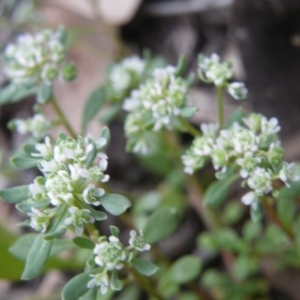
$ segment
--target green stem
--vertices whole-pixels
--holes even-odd
[[[201,136],[201,132],[187,121],[184,117],[180,116],[178,116],[179,121],[180,121],[183,126],[184,129],[192,135],[192,136],[197,137]]]
[[[224,120],[223,97],[223,92],[222,87],[217,87],[217,94],[218,108],[218,112],[219,126],[221,130],[224,126]]]
[[[73,138],[76,138],[77,135],[73,129],[71,125],[65,116],[65,115],[59,105],[54,96],[51,102],[53,107],[55,111],[59,117],[61,121],[61,122],[65,127],[69,133]]]

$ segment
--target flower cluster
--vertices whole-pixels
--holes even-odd
[[[203,166],[207,161],[211,160],[215,169],[220,171],[217,175],[224,174],[229,166],[233,166],[239,170],[241,176],[244,180],[243,185],[247,186],[252,190],[242,197],[243,203],[255,206],[261,197],[270,193],[275,193],[273,186],[274,181],[280,180],[288,186],[290,182],[294,180],[293,169],[293,164],[286,163],[283,159],[283,150],[280,145],[277,135],[280,129],[277,118],[268,119],[262,115],[253,113],[243,120],[244,124],[234,123],[232,127],[218,131],[218,126],[214,124],[202,124],[201,128],[204,135],[195,139],[191,147],[182,158],[185,168],[185,172],[191,174]]]
[[[95,247],[93,251],[95,256],[94,260],[96,265],[100,267],[100,272],[98,267],[97,269],[97,273],[91,275],[92,279],[88,283],[88,288],[100,287],[100,294],[105,294],[109,287],[113,290],[119,290],[120,288],[115,283],[117,275],[114,273],[118,270],[121,270],[124,266],[125,263],[129,264],[138,252],[147,251],[151,249],[150,245],[145,243],[143,239],[142,230],[138,236],[136,231],[132,230],[130,233],[129,246],[124,247],[116,235],[111,235],[108,239],[108,241],[106,237],[101,237]],[[109,277],[108,272],[112,272],[111,278]]]
[[[37,177],[29,187],[32,196],[27,202],[31,207],[31,212],[28,214],[31,219],[30,226],[39,231],[46,232],[52,219],[62,207],[66,212],[66,218],[64,222],[65,226],[73,226],[77,235],[83,235],[85,223],[93,223],[98,216],[95,210],[90,206],[99,206],[101,203],[101,198],[105,193],[103,189],[95,186],[92,181],[105,182],[109,180],[109,176],[104,173],[107,167],[107,155],[101,152],[107,141],[105,143],[103,136],[98,142],[90,137],[83,138],[79,136],[77,139],[71,138],[62,133],[53,147],[49,137],[46,137],[44,143],[36,144],[31,156],[38,160],[38,167],[44,176]],[[95,159],[97,159],[97,165],[93,164]]]
[[[136,90],[133,90],[129,98],[125,99],[123,108],[130,113],[127,118],[125,124],[125,132],[130,144],[132,144],[130,148],[134,152],[140,152],[145,153],[149,152],[147,132],[152,131],[158,131],[162,129],[170,129],[174,128],[177,120],[176,117],[180,116],[184,108],[187,108],[187,100],[188,86],[187,82],[176,74],[176,68],[172,66],[167,66],[166,68],[156,69],[153,71],[152,78],[149,79]]]
[[[245,98],[248,92],[247,88],[245,87],[244,83],[240,82],[236,82],[228,83],[228,82],[233,76],[233,66],[232,62],[228,61],[224,62],[220,62],[220,57],[214,53],[210,57],[206,57],[202,55],[199,56],[199,76],[201,80],[207,83],[213,83],[216,87],[221,88],[226,88],[228,93],[236,100],[240,100]]]
[[[33,35],[28,33],[21,36],[17,39],[16,43],[8,45],[4,52],[5,69],[4,70],[8,78],[14,83],[26,83],[39,82],[41,81],[51,85],[55,79],[59,76],[64,80],[70,81],[75,79],[76,75],[76,70],[74,65],[66,62],[65,54],[64,35],[64,30],[59,30],[55,31],[49,30],[44,30]]]
[[[131,57],[127,58],[117,64],[113,65],[109,71],[108,76],[107,90],[108,96],[111,100],[116,102],[121,101],[128,95],[131,90],[138,87],[141,81],[146,74],[146,69],[147,65],[146,61],[136,56]]]
[[[40,114],[36,114],[31,118],[29,118],[25,120],[21,119],[14,119],[10,121],[8,127],[11,129],[15,129],[18,133],[23,134],[31,133],[34,138],[40,139],[44,137],[48,132],[51,128],[51,122],[44,117],[44,116]]]

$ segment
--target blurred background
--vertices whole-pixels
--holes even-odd
[[[104,80],[107,67],[112,63],[132,54],[142,55],[145,50],[150,50],[153,56],[162,56],[169,64],[176,64],[180,55],[185,55],[188,62],[187,74],[196,71],[198,53],[207,55],[217,53],[225,60],[232,60],[234,64],[236,81],[245,81],[250,93],[244,104],[226,98],[226,114],[231,113],[240,103],[248,111],[254,111],[262,113],[269,117],[277,117],[281,125],[281,135],[286,151],[287,161],[300,159],[300,0],[106,0],[46,0],[42,1],[26,0],[0,0],[0,47],[1,51],[21,33],[47,27],[56,28],[63,24],[69,33],[69,57],[78,67],[78,78],[73,84],[55,86],[57,96],[75,128],[79,129],[82,108],[90,92]],[[15,224],[23,218],[8,205],[0,202],[0,279],[0,300],[10,299],[60,299],[56,292],[66,280],[67,275],[61,271],[51,271],[45,276],[29,283],[19,283],[18,279],[23,265],[7,253],[7,247],[13,242],[18,231]],[[110,176],[115,179],[112,184],[120,190],[126,190],[137,186],[146,190],[156,180],[136,167],[132,156],[119,151],[126,145],[120,123],[112,123],[111,128],[115,137],[110,148]],[[1,154],[3,162],[23,142],[23,137],[7,130],[7,123],[12,117],[25,118],[31,115],[33,99],[28,99],[20,103],[6,105],[0,108],[0,136]],[[215,99],[214,89],[203,85],[198,80],[191,92],[191,102],[199,107],[199,112],[193,120],[194,124],[216,120]],[[279,299],[300,299],[299,282],[299,274],[286,274],[268,275],[278,290]],[[16,181],[29,184],[35,176],[34,171],[16,174]],[[1,175],[0,189],[11,186],[8,176]],[[11,176],[16,172],[2,162],[3,172]],[[95,132],[99,130],[99,124],[92,124],[88,131]],[[8,83],[0,71],[0,87]],[[124,183],[124,173],[131,175],[128,182]],[[47,108],[45,113],[51,117],[53,111]]]

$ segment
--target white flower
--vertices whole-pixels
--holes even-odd
[[[97,265],[106,267],[107,269],[112,271],[113,269],[119,270],[123,268],[123,263],[126,259],[127,258],[122,244],[117,237],[111,236],[109,238],[109,242],[107,242],[105,237],[100,239],[100,243],[95,246],[94,250],[95,258],[95,262]]]
[[[84,225],[87,223],[94,223],[95,220],[94,219],[91,215],[90,211],[87,209],[79,209],[76,207],[70,207],[68,210],[70,214],[70,217],[65,220],[65,224],[69,226],[69,225],[73,225],[75,227],[75,231],[77,236],[81,236],[83,234],[84,230]]]
[[[81,179],[82,178],[89,178],[89,171],[87,169],[83,168],[78,164],[74,163],[76,164],[72,164],[68,165],[68,167],[70,171],[70,176],[72,180],[77,181]]]
[[[65,54],[64,45],[60,42],[61,31],[56,31],[45,30],[35,34],[25,34],[19,37],[15,43],[7,46],[4,52],[4,59],[5,63],[4,70],[6,74],[13,82],[17,83],[29,81],[29,82],[33,80],[37,82],[41,79],[49,83],[53,81],[57,76],[60,68],[60,64],[65,58]]]
[[[53,151],[51,143],[49,137],[45,137],[45,143],[37,144],[35,145],[35,149],[40,153],[32,153],[30,154],[34,157],[40,157],[44,159],[45,160],[49,160],[51,159],[53,155]]]
[[[89,184],[84,190],[82,195],[85,202],[89,204],[91,204],[97,206],[101,204],[100,199],[105,193],[105,191],[101,188],[96,188],[95,185],[91,184]]]
[[[254,157],[252,152],[246,152],[243,157],[241,157],[236,160],[237,164],[241,167],[240,174],[241,177],[243,178],[247,178],[252,171],[256,168],[261,161],[261,158],[259,157]]]
[[[28,213],[28,214],[31,218],[30,225],[31,227],[38,231],[41,231],[42,233],[46,232],[47,229],[50,223],[50,218],[52,217],[48,215],[33,207],[31,207],[31,209],[32,213]]]
[[[100,288],[100,292],[102,295],[106,294],[107,291],[110,284],[109,279],[109,278],[106,272],[102,272],[104,273],[93,274],[89,275],[94,278],[88,282],[87,286],[88,288],[92,288],[96,286],[99,286]]]
[[[135,230],[131,230],[130,232],[130,236],[129,243],[133,248],[141,252],[150,250],[151,246],[150,245],[145,243],[143,237],[143,233],[141,229],[140,231],[140,235],[138,236],[136,231]]]
[[[268,119],[264,117],[262,119],[261,126],[261,130],[263,134],[269,135],[274,134],[280,131],[280,128],[279,123],[277,118],[271,118],[270,120],[266,120]]]
[[[74,189],[74,184],[76,183],[72,180],[67,172],[63,170],[61,170],[56,173],[51,173],[47,179],[46,180],[45,186],[47,190],[47,194],[50,199],[52,205],[56,206],[61,204],[61,202],[68,202],[74,198],[72,197],[74,197],[72,193]]]
[[[241,200],[245,205],[251,205],[251,206],[256,204],[258,200],[258,198],[254,192],[249,192],[243,196]]]
[[[214,123],[202,123],[200,127],[201,131],[202,131],[203,135],[208,136],[210,136],[215,137],[219,129],[219,125]]]
[[[211,58],[206,57],[202,55],[199,56],[199,73],[200,79],[201,79],[206,82],[212,83],[212,82],[218,87],[223,87],[226,83],[233,75],[232,63],[231,62],[227,62],[221,63],[220,60],[219,56],[215,54],[212,54]]]
[[[270,172],[262,168],[258,167],[252,172],[252,173],[248,179],[247,182],[249,187],[253,190],[254,190],[255,194],[259,195],[263,195],[268,193],[273,189],[272,184],[272,178]]]
[[[231,135],[231,139],[233,146],[234,150],[239,153],[254,152],[258,150],[258,144],[259,140],[252,131],[251,131],[239,126],[235,126]]]
[[[291,182],[294,180],[294,174],[295,164],[293,163],[287,164],[289,163],[284,163],[278,175],[279,178],[289,187]]]
[[[241,100],[247,97],[248,89],[246,88],[244,83],[240,82],[232,82],[234,83],[230,83],[227,88],[228,93],[235,99],[237,100]]]
[[[43,160],[39,162],[39,169],[44,173],[54,173],[59,171],[60,169],[61,171],[61,164],[55,161],[56,160],[45,161],[47,160]]]

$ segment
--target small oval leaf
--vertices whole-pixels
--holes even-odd
[[[239,174],[235,174],[220,180],[218,180],[209,185],[203,196],[203,200],[204,204],[208,206],[215,207],[221,205],[226,199],[228,195],[231,186],[233,182],[239,178]]]
[[[146,276],[151,276],[156,273],[156,272],[158,269],[158,267],[152,263],[146,260],[139,258],[134,258],[133,260],[132,258],[131,264],[142,274]]]
[[[24,186],[20,186],[2,190],[0,192],[0,196],[1,198],[4,202],[16,204],[31,197],[32,195],[31,191],[29,190],[29,186],[27,185],[22,185]]]
[[[202,267],[202,263],[200,259],[198,257],[191,255],[187,255],[180,258],[173,264],[169,270],[169,277],[175,282],[181,284],[189,282],[194,279],[198,276],[200,272]]]
[[[106,96],[105,91],[103,87],[98,87],[89,97],[85,105],[82,118],[82,130],[85,131],[87,126],[92,119],[94,118],[106,101]]]
[[[131,202],[125,197],[121,195],[117,194],[106,194],[100,198],[100,201],[104,208],[113,215],[119,215],[123,213],[128,208],[131,206]]]
[[[11,160],[12,165],[13,165],[18,168],[24,170],[32,168],[36,166],[39,160],[38,159],[23,157],[13,157]]]
[[[37,94],[37,102],[43,104],[49,103],[52,97],[53,93],[53,86],[49,84],[45,83],[43,83],[39,86]]]
[[[178,214],[174,208],[164,207],[159,209],[150,216],[147,222],[143,231],[144,233],[144,238],[145,242],[152,244],[157,242],[172,234],[177,227],[179,220]]]
[[[121,281],[119,279],[117,274],[117,270],[113,270],[111,277],[111,281],[110,284],[112,289],[116,291],[120,291],[122,289],[123,285]]]
[[[75,245],[80,248],[85,249],[94,249],[95,245],[91,240],[86,238],[81,237],[77,237],[72,240]]]
[[[88,282],[92,279],[88,273],[82,273],[72,278],[64,287],[62,291],[62,299],[65,300],[76,300],[81,296],[88,292],[89,288],[87,286]]]
[[[16,204],[16,208],[20,211],[24,213],[28,213],[32,212],[31,208],[42,209],[46,207],[50,204],[50,201],[48,200],[46,200],[44,201],[32,203],[21,203],[17,205]]]
[[[29,280],[34,278],[40,274],[48,258],[52,246],[53,240],[48,241],[44,239],[42,234],[41,234],[36,237],[36,238],[29,251],[26,261],[25,268],[21,277],[21,279],[25,280]]]

